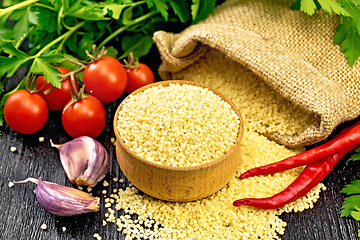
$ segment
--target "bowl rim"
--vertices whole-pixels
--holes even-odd
[[[243,136],[244,130],[243,120],[239,110],[233,102],[221,92],[203,84],[185,80],[165,80],[146,85],[136,90],[127,96],[119,105],[116,110],[113,121],[113,128],[116,138],[116,140],[127,153],[137,160],[147,165],[148,165],[165,170],[172,171],[185,171],[205,169],[218,164],[222,162],[232,155],[235,150],[240,147],[240,144]],[[190,85],[197,86],[208,89],[214,93],[219,96],[230,105],[235,112],[239,118],[240,122],[239,127],[239,132],[236,141],[229,151],[220,157],[215,159],[211,161],[200,164],[191,166],[182,166],[180,167],[164,165],[147,160],[144,158],[139,156],[130,150],[130,149],[122,140],[119,131],[117,130],[118,114],[122,107],[124,102],[133,95],[135,95],[149,88],[161,85],[166,86],[171,84],[178,84],[182,85],[186,84]]]

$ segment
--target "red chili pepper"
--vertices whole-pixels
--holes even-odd
[[[348,151],[343,151],[332,156],[306,166],[297,179],[293,182],[285,189],[279,193],[271,197],[263,198],[246,198],[237,200],[233,202],[233,205],[236,206],[246,205],[256,207],[262,209],[276,209],[282,207],[287,204],[299,198],[304,196],[313,188],[322,181],[325,177],[332,169],[336,164]]]
[[[271,174],[284,171],[293,168],[300,166],[311,164],[329,157],[333,155],[342,151],[348,152],[356,148],[360,143],[360,121],[355,124],[343,130],[338,134],[331,140],[317,147],[311,149],[302,153],[284,159],[278,162],[259,167],[257,168],[251,169],[240,175],[240,179],[258,175],[264,175]]]

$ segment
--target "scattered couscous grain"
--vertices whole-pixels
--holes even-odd
[[[120,179],[119,181],[120,183],[124,183],[125,180],[124,179]]]
[[[66,230],[66,227],[62,227],[62,231],[65,232],[66,232],[67,228]]]
[[[127,239],[152,239],[223,239],[225,235],[230,239],[246,240],[251,239],[280,239],[285,231],[286,223],[278,217],[285,212],[300,212],[306,209],[311,209],[319,197],[319,193],[326,188],[322,183],[313,189],[305,196],[279,209],[269,210],[262,210],[247,206],[235,207],[231,204],[235,199],[250,197],[265,197],[273,195],[281,191],[299,176],[304,167],[300,167],[271,175],[251,177],[243,180],[237,179],[240,174],[251,168],[278,161],[284,158],[304,151],[304,149],[289,149],[266,138],[262,133],[269,132],[276,132],[289,135],[299,133],[319,119],[294,105],[284,98],[253,73],[241,65],[230,60],[218,53],[210,51],[200,60],[181,72],[173,75],[173,79],[183,79],[201,83],[218,90],[231,99],[241,112],[244,123],[244,135],[241,143],[242,153],[242,160],[235,175],[226,186],[216,193],[206,198],[197,201],[180,203],[162,201],[141,193],[133,186],[118,189],[117,194],[113,193],[111,198],[116,199],[114,207],[116,211],[123,212],[115,221],[117,228],[125,234]],[[106,212],[107,219],[114,215]],[[136,220],[132,220],[132,216],[138,216]]]
[[[102,194],[105,195],[107,194],[107,190],[102,190]]]
[[[14,182],[10,181],[8,184],[9,189],[10,188],[14,187]]]
[[[39,137],[39,142],[44,142],[44,137]]]
[[[118,182],[118,178],[114,177],[113,180],[114,182]]]
[[[110,142],[114,144],[116,141],[117,140],[113,137],[111,137]]]
[[[92,191],[92,187],[88,186],[87,188],[87,192],[91,192]]]
[[[105,179],[103,182],[103,186],[105,187],[109,186],[109,184]]]
[[[47,229],[47,225],[44,223],[39,227],[43,230],[46,230]]]
[[[76,187],[79,189],[77,190],[83,190],[83,187],[81,186]]]
[[[101,236],[97,233],[94,233],[93,236],[95,238],[98,240],[101,240]]]
[[[14,152],[18,149],[14,146],[12,146],[10,149],[11,152]]]
[[[184,167],[197,165],[211,161],[220,157],[230,150],[234,145],[237,139],[240,128],[240,119],[230,104],[207,88],[186,84],[171,84],[167,86],[160,85],[149,88],[142,92],[135,95],[130,95],[123,103],[118,115],[118,123],[117,128],[124,143],[136,154],[150,161],[164,165],[178,167]]]

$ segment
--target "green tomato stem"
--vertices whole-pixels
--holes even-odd
[[[135,19],[134,20],[132,24],[126,25],[118,29],[111,34],[105,39],[100,43],[98,47],[100,48],[102,47],[112,39],[116,36],[124,31],[131,26],[132,26],[144,20],[145,20],[158,13],[158,12],[159,11],[155,10]]]
[[[8,7],[4,9],[0,9],[0,18],[1,18],[5,15],[23,7],[25,7],[39,1],[40,0],[27,0],[9,7]]]

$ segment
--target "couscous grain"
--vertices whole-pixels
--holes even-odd
[[[47,229],[47,225],[44,223],[39,227],[43,230],[46,230]]]
[[[269,132],[277,132],[290,135],[299,133],[319,119],[315,116],[311,115],[291,103],[267,85],[252,72],[241,65],[226,58],[221,54],[210,51],[200,60],[178,74],[174,74],[173,79],[184,79],[201,83],[218,90],[231,99],[241,112],[244,123],[244,135],[241,143],[242,153],[242,160],[236,174],[224,188],[207,198],[191,202],[178,203],[162,201],[141,193],[134,187],[120,188],[112,197],[117,200],[114,205],[115,211],[124,211],[126,215],[122,215],[115,219],[118,230],[127,235],[127,239],[139,238],[142,233],[145,239],[221,239],[235,239],[239,240],[258,239],[280,239],[285,231],[286,223],[278,217],[285,212],[300,212],[306,209],[311,209],[319,197],[319,192],[325,189],[324,185],[320,184],[313,189],[305,196],[279,209],[269,210],[262,210],[247,206],[235,207],[231,204],[236,199],[248,197],[266,197],[276,194],[285,188],[298,177],[304,167],[300,167],[271,175],[251,177],[243,180],[237,179],[240,174],[251,168],[275,162],[303,151],[304,149],[289,149],[266,138],[262,133]],[[138,216],[138,223],[128,221],[132,218],[127,213],[131,212]]]
[[[109,184],[105,179],[103,182],[103,186],[105,187],[109,186]]]
[[[123,141],[134,153],[148,160],[159,164],[176,167],[193,166],[208,162],[218,158],[230,150],[234,145],[237,139],[240,127],[240,119],[229,103],[228,103],[207,88],[185,84],[171,84],[167,86],[160,85],[149,88],[142,92],[135,95],[131,95],[122,103],[123,107],[119,112],[118,119],[118,130]]]

